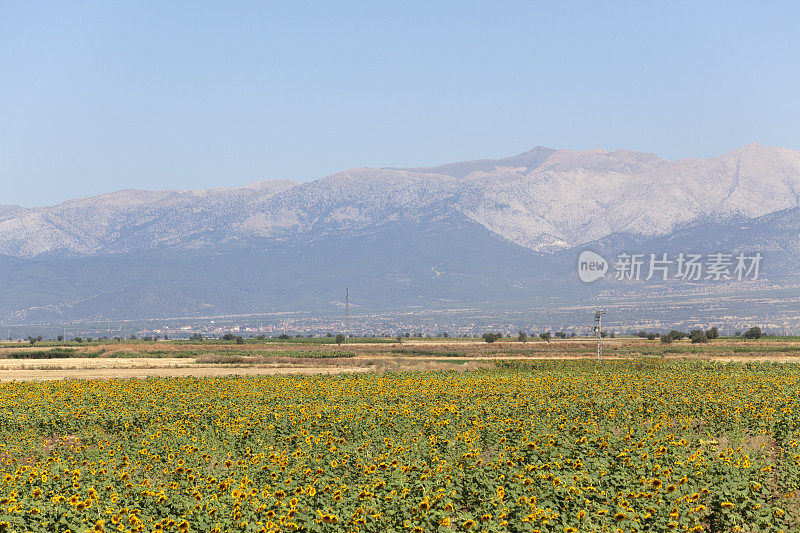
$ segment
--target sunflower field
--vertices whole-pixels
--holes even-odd
[[[0,531],[248,531],[380,532],[523,531],[800,531],[800,368],[794,365],[651,361],[554,361],[501,363],[495,369],[470,372],[405,373],[90,381],[0,383]]]

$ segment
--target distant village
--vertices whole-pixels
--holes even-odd
[[[594,326],[588,309],[566,313],[551,313],[550,320],[534,320],[521,311],[500,313],[500,319],[474,309],[452,310],[434,310],[399,313],[360,313],[346,316],[342,313],[316,316],[302,313],[276,313],[261,316],[204,318],[72,324],[0,326],[0,338],[5,342],[34,338],[58,340],[98,340],[123,339],[168,340],[199,338],[220,338],[230,333],[244,338],[305,337],[322,337],[343,334],[354,337],[458,338],[476,338],[487,332],[495,332],[507,337],[516,337],[521,331],[532,337],[549,332],[552,336],[579,337],[594,334]],[[734,336],[757,324],[766,334],[779,336],[796,334],[800,329],[785,323],[749,323],[729,317],[713,320],[696,317],[684,318],[669,322],[639,317],[624,324],[627,314],[616,315],[612,309],[604,318],[603,333],[610,337],[621,335],[634,335],[642,331],[658,333],[677,329],[685,331],[717,327],[721,335]]]

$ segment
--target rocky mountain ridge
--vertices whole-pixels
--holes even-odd
[[[257,182],[244,187],[186,191],[123,191],[90,198],[74,199],[52,207],[26,209],[13,206],[0,206],[0,254],[16,257],[89,256],[171,247],[194,249],[257,238],[302,239],[309,235],[365,229],[389,222],[460,213],[505,240],[537,252],[554,253],[617,233],[645,236],[665,235],[679,228],[699,222],[754,218],[800,205],[800,151],[752,144],[712,159],[664,160],[653,154],[621,150],[558,151],[540,147],[510,158],[457,163],[421,169],[355,168],[307,183],[277,180]]]

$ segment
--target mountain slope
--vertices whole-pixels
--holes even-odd
[[[689,159],[672,162],[636,152],[595,150],[584,152],[555,152],[535,172],[520,176],[516,180],[486,187],[466,196],[460,203],[461,210],[489,229],[518,244],[540,251],[551,252],[589,242],[614,233],[651,236],[667,234],[682,226],[706,220],[726,221],[739,217],[751,218],[800,205],[797,193],[800,189],[800,152],[785,149],[750,145],[717,158],[706,160]]]
[[[20,206],[12,205],[0,205],[0,221],[4,218],[8,217],[21,210],[22,209]]]
[[[303,235],[344,231],[379,225],[397,219],[459,212],[504,239],[538,252],[552,253],[618,233],[646,236],[664,235],[697,222],[753,218],[800,205],[800,152],[752,144],[718,158],[669,161],[650,154],[621,150],[555,151],[540,147],[514,157],[452,164],[424,169],[353,169],[302,185],[287,181],[260,182],[243,188],[196,191],[124,191],[98,197],[74,200],[53,207],[32,209],[0,208],[0,253],[17,257],[57,257],[98,255],[173,247],[196,249],[263,237],[296,239]]]
[[[576,256],[587,246],[611,259],[619,251],[650,253],[764,251],[763,288],[794,287],[800,261],[800,152],[752,144],[717,158],[669,161],[652,154],[620,150],[555,151],[541,147],[510,158],[466,162],[421,169],[352,169],[308,183],[266,180],[240,188],[193,191],[125,191],[34,209],[0,206],[0,322],[19,323],[258,313],[280,310],[325,311],[336,307],[342,286],[354,288],[362,306],[374,308],[501,307],[553,301],[576,301],[591,294],[652,296],[650,285],[581,284],[576,277]],[[732,284],[698,288],[695,283],[678,289],[671,284],[664,291],[742,291],[750,288]]]
[[[503,240],[458,213],[415,220],[402,219],[351,232],[320,235],[301,243],[269,238],[257,240],[258,246],[229,245],[209,250],[156,251],[58,259],[23,259],[0,257],[0,266],[5,282],[0,290],[0,323],[47,323],[80,320],[109,320],[259,313],[302,310],[324,312],[336,309],[344,286],[350,286],[355,305],[376,309],[414,306],[439,307],[469,302],[480,305],[511,303],[534,297],[556,276],[548,268],[548,258]]]
[[[277,180],[255,183],[239,189],[213,189],[193,191],[150,191],[128,190],[90,198],[71,200],[53,207],[18,210],[0,220],[0,254],[21,257],[52,256],[83,256],[125,252],[169,246],[194,247],[216,244],[228,238],[228,228],[242,218],[243,214],[276,194],[296,186],[296,182]]]

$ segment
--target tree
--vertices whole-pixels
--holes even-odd
[[[488,333],[484,333],[482,337],[486,343],[493,343],[499,339],[500,339],[504,336],[500,333],[494,333],[490,332]]]
[[[401,334],[398,334],[396,337],[396,342],[398,343],[402,343],[403,337]]]
[[[544,332],[539,335],[539,337],[543,340],[550,342],[551,336],[552,335],[548,332]]]
[[[527,342],[528,336],[525,332],[521,331],[519,331],[518,336],[518,341],[523,343]]]
[[[57,338],[58,341],[61,342],[64,340],[64,335],[58,335]]]
[[[560,331],[555,333],[555,337],[562,339],[566,339],[567,337],[567,336],[566,332]]]
[[[674,339],[671,335],[667,334],[662,334],[660,337],[661,342],[667,344],[668,344],[672,343]]]
[[[690,333],[690,339],[691,343],[708,343],[708,338],[703,330],[691,330]]]
[[[340,333],[335,336],[335,340],[336,344],[341,345],[346,339],[344,334],[343,334]]]
[[[718,339],[719,335],[717,327],[716,328],[715,326],[710,328],[710,329],[706,331],[706,335],[709,340]]]
[[[760,327],[755,326],[748,329],[744,334],[744,338],[749,339],[760,339],[763,335]]]
[[[223,341],[233,341],[236,339],[235,338],[234,334],[229,332],[229,333],[224,334],[221,338]]]
[[[238,336],[237,338],[236,336],[235,343],[238,345],[243,345],[245,342],[243,337],[242,336]]]
[[[648,333],[645,337],[649,340],[655,340],[658,336],[657,334],[653,333]]]
[[[642,338],[647,338],[648,335],[646,331],[640,330],[636,335],[637,337]]]
[[[681,340],[686,337],[686,333],[675,330],[671,330],[669,334],[673,339],[674,340]]]

